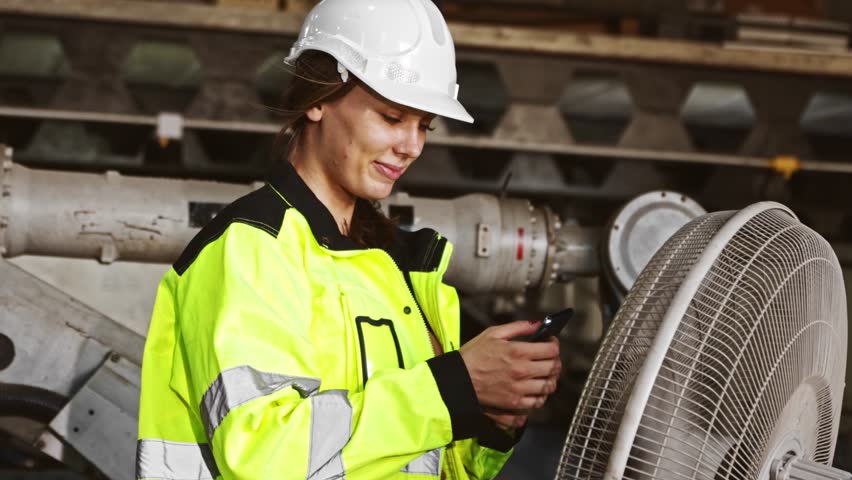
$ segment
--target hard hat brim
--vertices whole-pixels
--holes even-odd
[[[444,117],[468,123],[473,123],[474,119],[467,111],[458,100],[443,92],[438,92],[422,88],[416,88],[411,85],[403,84],[391,80],[373,79],[368,81],[355,74],[361,81],[381,96],[392,102]]]

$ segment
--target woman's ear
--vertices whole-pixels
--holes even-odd
[[[322,105],[318,105],[310,108],[306,112],[306,116],[310,121],[317,122],[321,120],[323,114]]]

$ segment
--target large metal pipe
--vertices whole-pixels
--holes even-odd
[[[198,181],[123,176],[113,171],[102,174],[78,173],[32,169],[12,163],[10,149],[0,149],[0,190],[0,256],[11,257],[27,254],[98,259],[105,263],[121,260],[171,264],[202,226],[225,205],[252,190],[255,186]],[[386,211],[393,216],[402,216],[402,224],[411,228],[433,227],[455,244],[455,253],[446,276],[447,281],[467,293],[502,292],[520,292],[527,288],[545,287],[569,275],[595,275],[598,270],[597,246],[600,230],[563,223],[548,207],[535,207],[524,199],[503,199],[488,194],[471,194],[451,200],[411,197],[398,193],[382,202]]]
[[[393,195],[382,202],[385,213],[398,219],[403,227],[413,229],[428,227],[437,230],[454,244],[453,258],[446,275],[447,282],[467,293],[504,292],[520,292],[527,288],[541,288],[575,275],[596,275],[599,269],[598,248],[601,229],[563,223],[548,207],[538,207],[523,199],[504,199],[485,194],[472,194],[449,200],[411,197],[403,193]]]
[[[172,263],[202,225],[209,221],[222,206],[251,191],[253,186],[213,182],[124,176],[112,170],[102,174],[78,173],[31,169],[11,162],[11,148],[0,149],[0,256],[11,257],[27,254],[69,257],[96,258],[105,263],[120,260],[162,263]]]

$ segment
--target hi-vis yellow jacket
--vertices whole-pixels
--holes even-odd
[[[512,440],[493,435],[495,427],[484,419],[459,349],[459,301],[454,289],[441,282],[451,254],[451,244],[429,229],[413,233],[400,231],[396,243],[389,251],[361,248],[339,233],[332,216],[301,180],[288,163],[267,185],[228,206],[195,237],[159,286],[143,360],[137,455],[137,479],[364,479],[493,478],[508,457]],[[427,329],[431,327],[446,353],[436,358]]]

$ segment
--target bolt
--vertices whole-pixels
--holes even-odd
[[[531,217],[530,220],[531,223],[534,224],[538,221],[537,220],[536,217]]]
[[[554,229],[556,230],[560,230],[562,227],[562,223],[560,221],[556,221],[554,225]]]
[[[102,245],[101,250],[101,255],[99,261],[104,264],[110,264],[118,258],[118,252],[114,244],[113,243]]]
[[[560,268],[560,264],[556,263],[553,263],[552,268],[554,270],[558,270]]]

